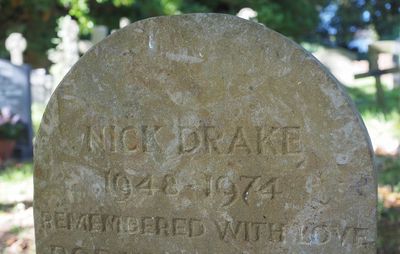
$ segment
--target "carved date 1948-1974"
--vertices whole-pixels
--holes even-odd
[[[197,185],[193,184],[178,188],[177,179],[172,175],[168,174],[160,176],[148,174],[144,176],[132,176],[122,172],[115,172],[110,170],[106,172],[105,181],[105,187],[106,191],[119,201],[124,201],[136,195],[153,195],[157,194],[168,195],[178,195],[183,191],[199,191],[204,198],[209,198],[218,199],[221,206],[228,206],[238,202],[243,202],[243,204],[248,206],[253,204],[257,200],[264,200],[269,201],[273,200],[283,192],[280,189],[280,177],[265,176],[257,175],[241,175],[236,181],[226,176],[214,176],[207,174],[203,174],[198,181]]]

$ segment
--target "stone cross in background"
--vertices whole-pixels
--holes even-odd
[[[60,39],[60,41],[56,48],[50,51],[49,52],[49,58],[54,64],[50,69],[50,73],[53,75],[55,84],[58,84],[59,82],[75,63],[79,58],[78,39],[79,27],[76,21],[69,16],[66,16],[61,19],[60,25],[60,29],[58,32],[58,36]]]
[[[23,63],[23,53],[25,50],[27,46],[27,42],[23,35],[19,33],[11,33],[6,40],[5,44],[6,48],[10,53],[11,63],[12,63],[16,65],[22,65]]]

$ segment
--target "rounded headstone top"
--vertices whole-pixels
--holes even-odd
[[[42,121],[35,147],[35,198],[34,207],[37,253],[303,253],[374,253],[376,234],[376,179],[372,161],[372,152],[365,128],[339,83],[308,53],[289,39],[259,24],[232,16],[217,14],[192,14],[177,16],[151,18],[134,23],[114,33],[96,45],[78,61],[53,94]]]

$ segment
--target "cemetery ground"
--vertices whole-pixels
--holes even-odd
[[[368,128],[376,153],[376,161],[378,172],[379,194],[378,213],[379,219],[378,230],[378,253],[400,253],[400,155],[399,151],[400,137],[400,88],[385,91],[386,109],[380,109],[376,106],[374,94],[373,79],[367,79],[347,88],[347,89],[361,114]],[[23,163],[9,162],[6,167],[0,170],[0,254],[35,253],[33,218],[33,211],[32,207],[33,199],[33,166],[31,162]],[[34,104],[32,108],[34,130],[37,130],[44,107]]]

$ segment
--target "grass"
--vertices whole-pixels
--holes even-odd
[[[375,87],[374,83],[370,81],[369,83],[363,83],[346,88],[351,98],[352,98],[366,125],[371,138],[377,143],[389,145],[386,141],[389,139],[395,145],[396,140],[400,140],[400,88],[396,88],[391,90],[384,88],[385,108],[382,108],[377,105],[375,95]],[[400,169],[400,161],[396,167],[396,168]]]
[[[24,230],[24,228],[22,227],[14,226],[10,229],[9,233],[14,234],[18,234]]]
[[[31,107],[32,114],[31,119],[32,117],[32,122],[34,133],[38,133],[37,132],[39,128],[42,116],[45,109],[45,105],[37,103],[33,103]]]
[[[368,118],[372,117],[375,118],[381,118],[390,119],[394,117],[398,119],[395,120],[399,120],[400,98],[400,88],[396,88],[391,90],[385,89],[385,108],[381,108],[377,105],[375,97],[375,88],[374,84],[363,85],[365,86],[351,87],[346,87],[349,94],[355,103],[362,116]]]
[[[13,166],[10,166],[4,169],[5,170],[0,170],[0,182],[10,182],[12,183],[21,181],[29,179],[33,177],[33,167],[32,163],[25,163],[23,164],[17,164]]]
[[[382,166],[378,176],[378,180],[379,184],[384,185],[388,185],[392,186],[395,192],[400,192],[400,159],[396,157],[392,158],[393,157],[377,157],[377,160]]]

